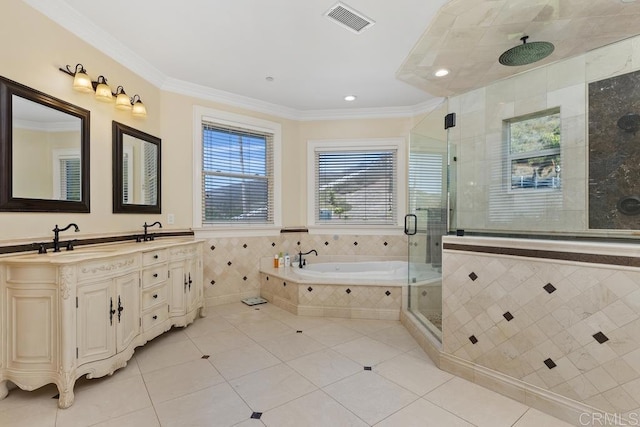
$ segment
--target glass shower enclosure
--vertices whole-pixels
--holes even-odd
[[[405,233],[408,237],[408,310],[419,321],[440,341],[442,336],[442,236],[447,234],[449,220],[449,155],[447,141],[447,132],[444,128],[444,118],[447,113],[447,104],[445,100],[440,106],[431,112],[412,129],[410,136],[408,184],[408,213],[405,218]]]

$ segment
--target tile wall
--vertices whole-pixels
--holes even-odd
[[[381,256],[407,256],[407,240],[405,235],[333,235],[311,234],[304,232],[293,233],[282,233],[278,236],[256,237],[231,237],[206,239],[204,250],[204,278],[206,305],[214,305],[235,302],[248,297],[256,297],[260,295],[260,282],[259,265],[261,257],[271,257],[279,252],[288,253],[292,257],[300,251],[306,252],[315,248],[319,255],[352,256],[362,255]]]
[[[601,410],[619,414],[640,413],[640,268],[605,264],[588,263],[450,250],[445,250],[443,256],[443,352],[462,359]],[[501,248],[503,254],[509,251]]]

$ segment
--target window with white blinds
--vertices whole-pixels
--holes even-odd
[[[274,224],[274,134],[246,128],[223,125],[202,121],[202,224],[231,223],[242,223]]]
[[[81,154],[80,150],[74,149],[52,149],[52,155],[53,177],[53,199],[59,200],[80,201],[81,199],[82,178],[81,173]]]
[[[143,188],[144,200],[144,205],[157,205],[158,187],[158,149],[157,145],[148,143],[142,144],[143,150],[144,174],[143,172],[144,182]]]
[[[319,147],[314,150],[315,196],[315,225],[352,225],[396,225],[398,211],[397,188],[397,167],[398,149],[390,147],[386,148],[364,148],[368,144],[362,144],[363,148],[349,149],[333,147]]]

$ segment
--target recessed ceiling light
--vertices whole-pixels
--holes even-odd
[[[354,101],[355,101],[357,97],[354,95],[348,95],[344,97],[344,100],[349,102]]]
[[[443,68],[438,70],[433,74],[437,77],[443,77],[449,74],[449,70]]]
[[[265,80],[269,82],[273,82],[274,81],[274,77],[270,76],[266,76],[268,77],[265,77]]]

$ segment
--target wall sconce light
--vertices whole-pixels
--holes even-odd
[[[74,77],[73,89],[84,93],[95,92],[96,99],[102,102],[112,102],[115,96],[115,107],[119,110],[129,110],[134,117],[144,118],[147,114],[146,107],[142,102],[140,96],[136,94],[130,99],[125,92],[123,86],[118,86],[115,93],[112,93],[106,78],[102,75],[98,76],[97,81],[92,81],[88,75],[82,64],[77,64],[74,70],[68,64],[64,68],[60,68],[61,71]]]

